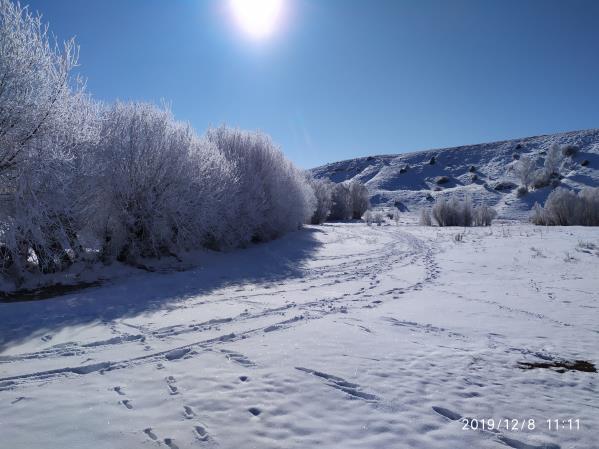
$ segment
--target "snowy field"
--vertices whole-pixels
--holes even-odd
[[[440,448],[587,449],[597,447],[599,415],[599,374],[538,368],[526,369],[520,364],[583,360],[599,365],[599,235],[595,228],[541,228],[525,224],[499,223],[489,228],[425,228],[413,225],[372,227],[357,223],[314,226],[269,243],[226,254],[208,254],[205,267],[183,272],[147,273],[47,301],[0,304],[0,447],[13,449],[174,448]],[[459,418],[518,420],[517,428],[464,430]],[[567,419],[580,420],[571,430],[561,425]],[[546,420],[560,420],[560,430],[549,428]],[[532,418],[536,428],[527,429]]]

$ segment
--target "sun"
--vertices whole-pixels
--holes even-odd
[[[240,28],[251,37],[257,39],[262,39],[272,34],[275,30],[280,21],[284,5],[284,0],[229,0],[232,13]]]

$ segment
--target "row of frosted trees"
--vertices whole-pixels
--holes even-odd
[[[201,137],[187,124],[176,121],[168,108],[142,103],[101,104],[91,99],[72,72],[77,63],[78,52],[73,40],[61,46],[54,44],[40,18],[8,0],[0,0],[0,273],[19,283],[31,268],[43,273],[62,271],[78,260],[136,263],[142,259],[171,255],[198,248],[226,249],[275,238],[311,220],[321,222],[329,216],[334,204],[312,187],[318,183],[292,165],[266,135],[223,127],[209,130]],[[315,209],[321,218],[314,219]],[[328,183],[323,190],[332,191]]]

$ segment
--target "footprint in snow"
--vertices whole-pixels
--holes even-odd
[[[45,342],[47,342],[53,339],[52,335],[46,335],[42,337],[41,336],[41,340]]]
[[[262,412],[259,408],[255,407],[252,407],[247,410],[254,416],[259,416]]]
[[[130,400],[123,400],[119,402],[126,407],[128,409],[133,409],[133,407]]]
[[[187,419],[191,419],[196,416],[196,415],[193,409],[189,406],[184,406],[184,411],[183,416]]]
[[[163,440],[166,445],[171,449],[179,449],[177,445],[175,444],[173,439],[171,438],[166,438]]]
[[[209,438],[209,436],[206,429],[202,426],[198,425],[193,428],[197,437],[200,441],[207,441]]]
[[[169,375],[166,379],[166,381],[170,396],[171,395],[177,395],[178,393],[178,387],[175,385],[176,381],[174,377]]]
[[[157,435],[152,431],[152,428],[145,428],[143,432],[151,439],[154,441],[157,441],[158,439]]]
[[[119,395],[125,395],[125,393],[123,392],[121,387],[120,386],[116,386],[112,389]]]

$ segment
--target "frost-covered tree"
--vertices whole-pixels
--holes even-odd
[[[329,215],[330,220],[347,220],[351,218],[353,214],[353,209],[351,199],[351,194],[349,185],[346,183],[339,183],[334,185],[332,193],[333,204],[332,204],[330,216]]]
[[[308,176],[307,180],[314,192],[316,199],[316,208],[311,220],[311,224],[322,224],[329,216],[333,202],[332,194],[334,185],[329,179],[318,179]]]
[[[356,180],[352,180],[349,184],[350,199],[352,211],[352,218],[356,219],[360,219],[365,212],[370,208],[370,204],[369,193],[367,187],[361,182]]]
[[[269,240],[297,228],[310,220],[316,207],[316,199],[313,191],[305,179],[305,175],[286,159],[280,150],[267,135],[257,132],[249,132],[226,127],[207,130],[207,139],[218,148],[233,167],[237,190],[236,197],[232,199],[231,207],[237,214],[235,226],[229,230],[233,235],[233,241],[243,244],[253,241]]]
[[[94,149],[94,157],[88,159],[88,183],[86,195],[85,221],[93,225],[93,230],[99,241],[102,256],[107,262],[114,259],[131,262],[143,257],[156,257],[174,252],[189,243],[196,235],[190,207],[193,203],[191,153],[197,138],[189,126],[175,122],[169,111],[145,103],[117,103],[103,113],[99,142]]]
[[[497,214],[494,209],[483,204],[475,207],[474,208],[469,197],[460,200],[454,196],[449,199],[441,198],[436,202],[432,209],[432,216],[439,226],[490,226]],[[423,210],[421,218],[421,224],[428,225],[432,224],[427,212]]]
[[[0,219],[1,226],[0,241],[4,272],[10,272],[18,282],[31,261],[43,272],[57,271],[70,263],[76,246],[74,190],[76,186],[76,162],[83,147],[95,137],[95,107],[86,96],[79,80],[70,75],[77,62],[77,48],[72,40],[61,46],[51,41],[40,17],[30,14],[27,9],[7,0],[0,0]]]

